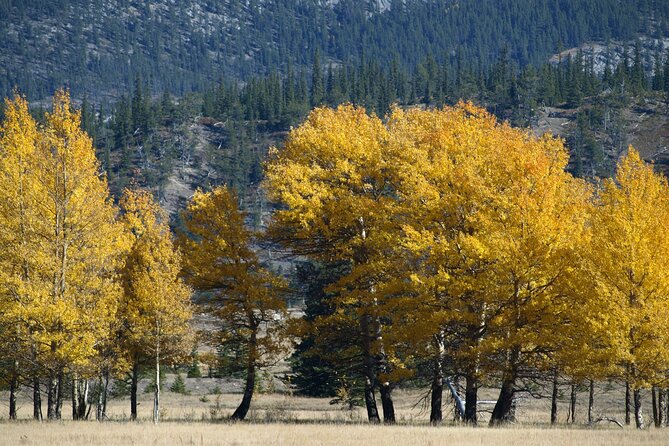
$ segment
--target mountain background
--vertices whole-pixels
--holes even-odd
[[[439,107],[465,98],[487,108],[498,117],[539,134],[549,131],[566,139],[572,155],[570,167],[575,174],[595,180],[610,175],[618,158],[631,142],[661,170],[669,167],[669,119],[667,115],[669,84],[669,2],[656,0],[265,0],[253,1],[231,0],[0,0],[0,95],[9,96],[16,89],[30,99],[39,120],[56,88],[67,87],[82,110],[83,127],[91,134],[114,195],[132,182],[151,188],[178,223],[178,211],[195,188],[225,183],[235,188],[252,224],[260,227],[270,208],[260,189],[263,159],[270,145],[280,145],[290,127],[299,124],[313,106],[351,102],[383,116],[394,102],[402,106]]]
[[[7,95],[16,86],[32,100],[50,96],[56,88],[67,84],[76,98],[86,94],[93,99],[117,98],[133,85],[136,75],[147,80],[153,92],[166,90],[177,95],[202,90],[222,77],[244,81],[255,75],[267,75],[274,71],[286,74],[290,64],[297,70],[310,68],[317,51],[327,63],[343,64],[367,58],[386,65],[395,59],[402,68],[411,71],[429,54],[440,62],[461,60],[483,70],[494,62],[503,48],[508,48],[510,59],[521,67],[545,62],[551,54],[589,42],[630,41],[639,35],[657,38],[669,36],[669,2],[649,0],[257,0],[151,0],[0,0],[0,93]]]

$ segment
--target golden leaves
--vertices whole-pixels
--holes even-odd
[[[1,217],[0,244],[7,247],[0,259],[3,265],[3,274],[0,278],[0,299],[12,309],[14,321],[24,334],[24,342],[35,345],[35,354],[43,366],[49,368],[86,366],[95,355],[97,343],[109,334],[109,321],[114,315],[120,290],[113,278],[124,248],[121,227],[115,222],[116,210],[111,203],[106,182],[100,175],[91,140],[80,128],[79,112],[72,112],[68,93],[59,90],[54,97],[53,111],[47,114],[45,126],[39,129],[30,117],[25,99],[18,97],[8,103],[8,110],[2,129],[2,156],[0,160],[0,197]]]
[[[148,191],[126,189],[121,200],[122,215],[121,222],[131,240],[131,247],[120,275],[124,293],[120,303],[119,316],[125,326],[131,328],[121,333],[126,353],[132,357],[139,355],[152,356],[159,344],[161,358],[173,361],[190,353],[192,346],[192,332],[189,326],[189,322],[192,316],[192,307],[190,302],[191,292],[179,276],[181,268],[181,256],[174,247],[165,212],[159,206]]]

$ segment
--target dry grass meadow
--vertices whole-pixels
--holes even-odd
[[[445,398],[445,425],[431,428],[427,423],[428,414],[419,402],[421,394],[416,391],[396,391],[398,426],[371,426],[366,424],[364,411],[360,408],[350,411],[329,404],[328,399],[304,398],[279,393],[259,394],[254,400],[248,422],[231,424],[221,420],[232,413],[241,396],[236,393],[211,394],[211,387],[202,380],[186,380],[191,396],[164,392],[162,416],[164,421],[156,427],[150,422],[151,394],[140,394],[140,422],[128,422],[129,404],[127,399],[112,400],[109,409],[110,421],[105,423],[64,421],[38,423],[29,420],[33,408],[27,394],[20,399],[19,414],[23,419],[17,422],[7,422],[7,394],[0,392],[0,445],[69,445],[78,446],[101,445],[405,445],[560,445],[669,445],[669,429],[648,428],[641,431],[628,427],[621,429],[614,424],[602,423],[590,428],[585,425],[587,393],[579,393],[576,424],[567,426],[567,394],[560,403],[559,412],[560,425],[556,427],[548,426],[550,400],[525,398],[520,401],[518,412],[518,424],[505,428],[492,429],[485,427],[473,428],[453,425],[450,404]],[[600,386],[596,392],[595,415],[624,420],[622,390],[615,386]],[[481,399],[494,399],[495,390],[482,392]],[[646,419],[650,422],[649,399],[646,395]],[[64,416],[69,417],[69,407],[66,400],[63,409]],[[481,415],[483,427],[488,416],[484,409]]]

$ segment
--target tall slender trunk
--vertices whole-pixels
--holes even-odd
[[[139,369],[139,359],[135,356],[133,363],[131,374],[130,398],[131,400],[131,420],[136,420],[138,413],[137,408],[138,404],[137,395],[138,391]]]
[[[362,349],[365,379],[365,405],[367,409],[367,418],[370,423],[380,423],[379,411],[376,405],[376,398],[373,393],[377,383],[377,363],[378,357],[372,356],[372,341],[376,332],[372,333],[371,316],[365,312],[360,319],[360,327],[362,334]],[[363,246],[353,254],[355,264],[365,264],[369,259],[366,248]],[[360,237],[364,243],[367,239],[367,230],[365,226],[365,220],[362,216],[357,218],[360,225]],[[374,286],[372,285],[369,291],[374,292]],[[381,397],[383,401],[383,395]]]
[[[663,390],[665,394],[665,403],[666,409],[664,417],[665,422],[665,426],[669,426],[669,389],[663,389]]]
[[[652,394],[652,405],[653,421],[656,428],[659,428],[661,425],[661,417],[658,408],[657,386],[652,386],[651,392]]]
[[[64,396],[63,393],[63,373],[62,368],[58,374],[58,379],[56,398],[56,419],[62,419],[62,408]]]
[[[379,350],[377,361],[378,373],[382,376],[383,381],[378,383],[383,412],[383,422],[386,424],[395,424],[396,420],[394,405],[392,397],[392,386],[390,382],[386,381],[386,378],[390,372],[390,367],[383,342],[380,319],[376,318],[374,322],[374,327],[375,341],[378,345],[378,352]],[[376,297],[374,299],[374,306],[378,305]]]
[[[38,376],[34,376],[33,379],[33,419],[40,421],[42,420],[42,407],[40,385],[40,380]]]
[[[633,391],[634,406],[635,424],[637,429],[643,429],[644,425],[642,405],[640,390],[635,388]]]
[[[253,332],[249,341],[249,354],[247,361],[246,382],[243,397],[241,402],[231,417],[231,420],[236,421],[244,420],[250,408],[255,386],[255,377],[257,356],[257,327]]]
[[[632,398],[630,386],[629,381],[626,381],[625,386],[626,384],[625,390],[626,388],[625,397],[625,424],[630,426],[631,422],[631,416]]]
[[[553,374],[552,387],[551,402],[551,406],[550,421],[551,425],[555,425],[557,422],[558,408],[557,404],[558,394],[559,389],[558,386],[558,373],[556,368]]]
[[[57,419],[57,403],[58,383],[58,379],[56,375],[52,372],[50,378],[49,376],[47,399],[47,420],[53,420]]]
[[[431,390],[431,400],[430,423],[434,425],[442,424],[443,416],[442,411],[443,389],[443,373],[439,368],[439,371],[435,370],[434,376],[432,381]]]
[[[432,387],[430,393],[430,423],[435,424],[439,424],[443,421],[443,416],[441,408],[443,399],[444,389],[444,371],[443,367],[444,357],[446,350],[444,347],[444,333],[442,329],[438,334],[434,336],[434,344],[436,351],[434,358],[432,382]]]
[[[392,385],[388,382],[384,382],[379,384],[379,391],[381,399],[383,412],[383,422],[386,424],[394,424],[396,420],[394,408],[394,404],[392,398]]]
[[[505,424],[515,421],[515,406],[514,402],[515,394],[515,387],[517,378],[518,366],[518,362],[520,358],[519,350],[514,348],[509,354],[507,361],[507,369],[504,374],[503,380],[498,399],[494,407],[490,422],[490,426]]]
[[[78,395],[78,391],[76,383],[77,377],[76,379],[76,374],[72,377],[71,388],[71,392],[72,414],[72,420],[79,420],[78,399],[79,399]]]
[[[571,386],[570,399],[570,408],[568,416],[568,423],[573,424],[575,424],[575,418],[577,399],[577,391],[576,393],[577,388],[576,384],[572,384]]]
[[[18,389],[18,361],[14,361],[12,373],[10,380],[9,411],[9,419],[13,420],[17,420],[17,398],[16,393]]]
[[[155,356],[155,382],[154,395],[153,418],[153,423],[158,425],[160,416],[160,331],[158,326],[157,331],[157,338]]]
[[[667,405],[666,394],[665,389],[660,388],[658,391],[659,395],[658,396],[658,418],[659,426],[657,427],[663,427],[666,423],[666,417]]]
[[[475,426],[477,425],[477,410],[478,390],[479,384],[478,379],[478,375],[476,371],[469,371],[465,378],[466,382],[465,387],[466,387],[465,394],[465,409],[464,418],[466,423]]]
[[[442,411],[443,389],[444,380],[443,369],[443,363],[445,352],[443,329],[438,334],[434,336],[434,344],[436,351],[433,367],[433,378],[431,388],[431,402],[430,423],[434,425],[442,423],[443,417]]]
[[[102,409],[103,403],[103,377],[102,372],[98,378],[98,390],[96,406],[96,421],[102,421],[103,419]]]
[[[108,390],[109,378],[109,372],[105,369],[101,374],[99,378],[99,383],[98,398],[96,412],[96,419],[99,421],[103,421],[106,417],[106,410]]]
[[[588,410],[588,425],[592,425],[594,421],[593,417],[594,405],[594,380],[591,379],[589,383],[589,389]]]
[[[364,396],[369,423],[380,423],[380,419],[376,402],[374,391],[376,381],[374,359],[371,353],[371,341],[369,329],[369,315],[363,315],[361,319],[361,328],[363,340],[364,371],[365,375]]]

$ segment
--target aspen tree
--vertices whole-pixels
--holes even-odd
[[[4,347],[10,391],[9,414],[10,419],[16,418],[16,389],[20,373],[26,379],[30,378],[33,388],[34,418],[41,418],[40,390],[39,385],[39,369],[28,364],[35,364],[37,352],[36,346],[31,340],[31,318],[32,294],[30,288],[30,275],[34,265],[32,253],[35,241],[31,226],[34,219],[35,198],[39,195],[39,191],[35,190],[37,184],[34,177],[35,171],[29,167],[35,163],[37,141],[39,136],[37,126],[29,113],[27,100],[17,94],[13,100],[5,100],[4,120],[0,129],[0,220],[0,320],[3,330]]]
[[[615,178],[605,181],[593,214],[593,235],[591,263],[591,275],[596,285],[599,324],[607,334],[607,363],[619,365],[618,375],[629,383],[633,399],[636,426],[641,429],[644,424],[641,408],[641,389],[657,385],[666,386],[666,371],[669,367],[669,334],[665,328],[669,312],[669,277],[665,271],[669,260],[669,189],[666,178],[653,172],[653,168],[642,160],[636,150],[630,146],[628,153],[619,163]]]
[[[395,333],[428,344],[431,339],[437,352],[442,351],[445,334],[448,352],[467,379],[465,417],[468,422],[476,423],[476,391],[482,368],[494,373],[502,363],[502,391],[492,419],[494,423],[510,420],[513,399],[521,367],[538,366],[559,348],[561,338],[553,333],[553,325],[561,322],[573,325],[577,322],[565,312],[570,296],[577,296],[576,249],[584,231],[588,188],[565,172],[567,154],[561,141],[549,137],[537,138],[523,131],[498,122],[488,113],[469,104],[460,104],[454,108],[430,111],[395,111],[389,118],[390,132],[404,150],[406,161],[398,190],[403,204],[403,234],[400,238],[399,256],[408,260],[406,280],[413,293],[404,303],[405,308],[413,308],[413,313]],[[434,384],[432,393],[440,391],[440,385]],[[435,384],[443,379],[435,375]]]
[[[368,116],[364,109],[341,105],[338,109],[316,108],[303,125],[293,130],[281,150],[273,150],[267,169],[267,187],[270,197],[282,206],[274,215],[270,233],[272,237],[297,254],[308,255],[318,260],[346,262],[351,265],[351,272],[329,288],[338,296],[332,303],[338,309],[332,317],[347,319],[346,325],[357,324],[355,331],[360,333],[360,348],[365,385],[364,394],[369,422],[380,422],[374,390],[379,389],[384,411],[384,421],[390,423],[395,421],[392,397],[394,360],[389,344],[383,341],[386,327],[381,316],[382,295],[378,287],[387,280],[386,274],[392,271],[387,255],[394,241],[390,235],[396,227],[394,185],[396,179],[395,154],[386,150],[387,131],[380,119]]]
[[[167,216],[148,191],[125,189],[121,202],[122,215],[121,221],[131,239],[131,247],[121,273],[123,292],[119,312],[122,325],[121,339],[132,368],[131,418],[137,419],[137,369],[141,360],[152,363],[154,370],[154,396],[153,421],[158,424],[160,417],[160,363],[172,363],[187,356],[192,347],[192,332],[189,325],[192,316],[191,291],[179,276],[182,258],[173,245],[171,232],[167,223]]]
[[[52,112],[47,113],[45,128],[40,132],[36,161],[31,168],[35,170],[36,187],[42,194],[36,199],[34,228],[36,243],[32,256],[36,264],[31,277],[35,331],[32,336],[39,350],[39,361],[48,375],[48,418],[60,418],[63,395],[63,381],[67,373],[72,374],[74,382],[90,372],[98,341],[108,335],[109,321],[114,315],[121,290],[114,280],[116,267],[125,248],[121,228],[116,222],[116,209],[112,203],[105,178],[101,174],[91,139],[81,129],[79,112],[72,111],[68,93],[59,90],[54,96]]]

